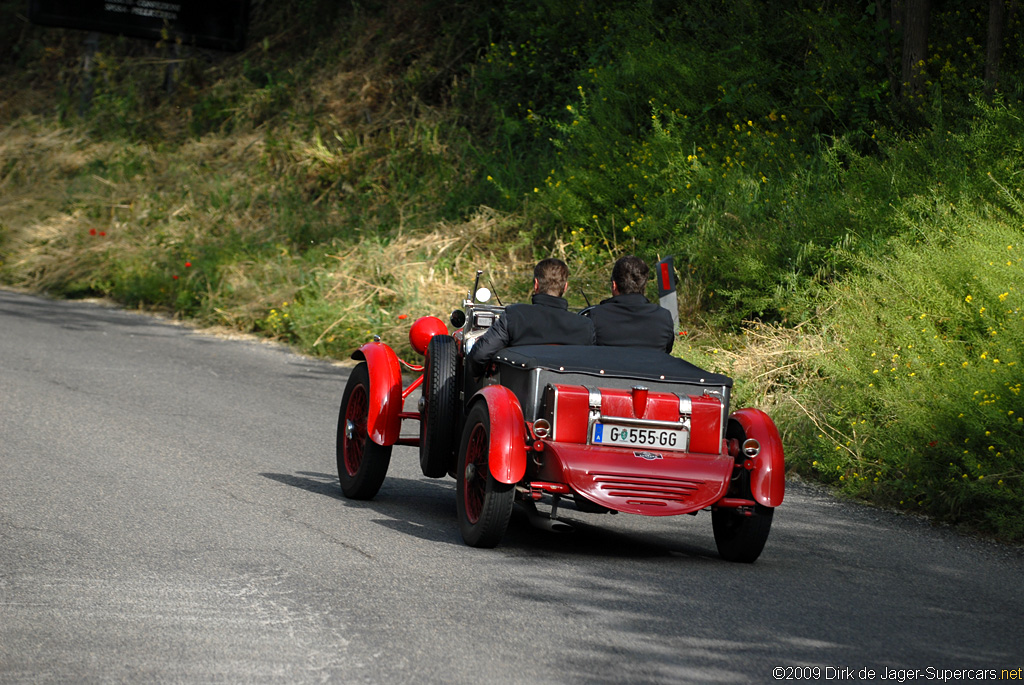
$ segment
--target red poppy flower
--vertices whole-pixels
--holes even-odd
[[[184,265],[187,268],[191,267],[192,265],[190,261],[186,261]]]
[[[93,236],[94,236],[97,234],[97,230],[94,228],[93,228],[89,230],[89,234]]]

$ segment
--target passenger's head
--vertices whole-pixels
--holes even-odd
[[[643,260],[633,255],[628,255],[617,260],[612,271],[612,282],[617,288],[619,294],[643,294],[649,277],[649,268]]]
[[[567,288],[568,274],[568,267],[561,259],[549,258],[539,262],[534,269],[535,285],[535,292],[555,296],[562,296]]]

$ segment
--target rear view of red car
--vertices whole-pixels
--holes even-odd
[[[413,323],[409,336],[414,348],[426,357],[422,366],[401,362],[391,348],[378,340],[363,345],[352,356],[360,362],[350,377],[340,408],[337,445],[339,474],[344,495],[357,499],[371,499],[383,483],[394,444],[419,445],[421,470],[429,478],[456,478],[458,519],[464,541],[471,546],[492,547],[501,542],[517,500],[536,519],[558,528],[558,510],[568,507],[587,513],[619,512],[649,516],[674,516],[710,510],[719,555],[731,561],[752,562],[761,554],[769,533],[774,511],[784,498],[784,455],[778,431],[766,413],[750,408],[729,413],[730,379],[654,349],[543,345],[506,348],[497,355],[486,377],[476,382],[467,372],[464,360],[475,341],[503,312],[503,306],[486,304],[486,291],[473,291],[452,315],[453,335],[439,318],[425,317]],[[419,387],[421,391],[417,412],[404,412],[404,400]],[[400,437],[402,421],[419,421],[418,437]],[[403,387],[401,364],[423,374]]]

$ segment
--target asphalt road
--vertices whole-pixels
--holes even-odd
[[[576,531],[563,535],[537,530],[518,514],[497,550],[476,550],[462,545],[456,520],[453,481],[423,478],[414,449],[397,448],[381,494],[372,502],[346,501],[338,488],[334,451],[336,417],[348,369],[257,342],[224,339],[144,316],[81,302],[61,302],[0,290],[0,682],[360,683],[771,683],[780,675],[821,682],[934,681],[956,669],[985,669],[991,678],[1024,666],[1024,561],[1021,550],[970,539],[918,520],[836,500],[819,490],[791,482],[762,557],[754,565],[730,564],[717,558],[708,514],[676,519],[571,514]]]

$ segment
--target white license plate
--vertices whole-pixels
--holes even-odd
[[[594,424],[591,439],[591,444],[615,446],[640,447],[669,450],[687,450],[688,431],[684,429],[666,429],[622,426],[613,424],[606,424],[598,422]]]

